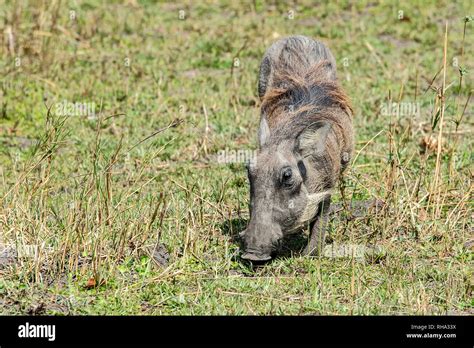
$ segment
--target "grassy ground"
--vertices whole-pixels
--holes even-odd
[[[317,4],[300,0],[285,5],[277,2],[191,2],[183,4],[130,1],[106,5],[98,1],[43,1],[31,6],[24,1],[0,1],[0,42],[2,82],[0,94],[0,243],[8,248],[0,256],[0,313],[11,314],[420,314],[473,313],[472,216],[473,107],[472,84],[474,27],[465,17],[474,14],[471,1],[386,2],[378,4],[370,1]],[[217,162],[219,150],[255,150],[259,115],[256,85],[259,62],[265,49],[277,38],[292,34],[304,34],[327,42],[338,62],[338,77],[355,105],[356,158],[334,200],[347,202],[377,198],[386,201],[385,211],[353,219],[339,219],[331,225],[329,245],[377,245],[382,251],[374,257],[299,257],[300,239],[287,254],[258,269],[239,259],[239,247],[235,237],[248,221],[248,185],[243,164]],[[446,20],[448,24],[447,55],[443,90],[443,52]],[[89,107],[89,113],[61,108],[75,103]],[[393,105],[412,106],[397,113]],[[158,244],[161,258],[152,252]]]

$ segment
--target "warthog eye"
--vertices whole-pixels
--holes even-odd
[[[281,174],[281,183],[284,187],[289,188],[293,186],[293,175],[292,170],[290,167],[286,167],[282,169]]]

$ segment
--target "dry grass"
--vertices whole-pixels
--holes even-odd
[[[416,6],[407,1],[397,6],[388,4],[315,5],[299,1],[293,5],[212,3],[174,5],[170,3],[155,5],[133,1],[105,6],[94,2],[44,2],[34,7],[20,1],[1,6],[7,10],[0,15],[2,83],[0,105],[0,242],[16,252],[0,254],[0,312],[10,314],[397,314],[472,313],[472,76],[465,71],[472,71],[472,22],[464,21],[470,3]],[[236,236],[248,219],[248,186],[242,163],[218,164],[215,154],[224,149],[255,149],[259,106],[256,93],[258,64],[266,47],[277,37],[296,33],[318,37],[329,44],[337,60],[340,81],[355,105],[356,158],[340,186],[340,203],[376,198],[385,201],[384,211],[346,219],[342,211],[332,223],[329,244],[377,245],[384,251],[367,257],[315,258],[297,256],[305,238],[293,240],[285,255],[258,269],[240,260]],[[95,116],[57,114],[57,103],[95,103]],[[419,114],[385,111],[395,103],[419,107]],[[35,258],[24,246],[39,246]],[[287,10],[297,14],[290,20]]]

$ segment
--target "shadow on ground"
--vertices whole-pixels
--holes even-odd
[[[329,213],[331,222],[342,223],[346,223],[351,220],[369,218],[374,216],[378,216],[384,212],[386,208],[385,203],[378,199],[370,199],[372,200],[356,201],[350,202],[345,205],[341,203],[336,203],[331,206]],[[296,256],[300,256],[308,242],[308,235],[303,228],[298,232],[287,236],[282,240],[280,249],[276,253],[274,259],[291,257]],[[236,244],[243,251],[243,244],[239,233],[245,230],[249,220],[239,217],[226,220],[220,226],[221,232],[225,235],[230,236],[232,243]],[[326,242],[331,238],[328,235]]]

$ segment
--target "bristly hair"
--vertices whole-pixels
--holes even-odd
[[[308,69],[301,69],[301,66],[290,66],[286,64],[279,66],[273,67],[274,74],[271,88],[267,90],[262,99],[262,111],[270,124],[278,123],[278,119],[286,114],[292,114],[292,118],[302,114],[313,113],[318,113],[326,108],[338,106],[351,117],[353,110],[349,99],[337,81],[328,77],[328,69],[331,69],[331,63],[327,60],[322,60]]]

